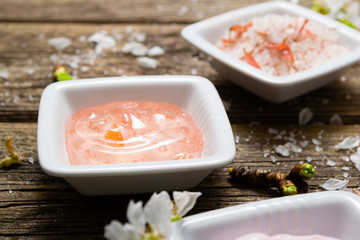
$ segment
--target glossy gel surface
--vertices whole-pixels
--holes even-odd
[[[185,159],[201,157],[203,146],[203,136],[201,130],[196,126],[192,117],[179,107],[167,103],[145,102],[113,102],[105,105],[83,109],[79,112],[67,118],[65,135],[67,150],[71,165],[108,164],[129,163]]]

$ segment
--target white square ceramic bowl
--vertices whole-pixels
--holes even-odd
[[[244,88],[269,101],[279,103],[296,97],[327,84],[340,76],[345,68],[359,60],[360,60],[360,32],[353,29],[326,16],[317,13],[301,6],[284,1],[271,1],[235,10],[204,20],[188,26],[183,29],[181,33],[184,38],[199,49],[212,57],[212,66],[221,74]],[[324,26],[335,30],[339,36],[339,42],[349,47],[349,53],[336,59],[332,59],[321,65],[310,69],[286,76],[272,76],[248,64],[229,55],[221,50],[216,46],[224,34],[232,25],[247,21],[255,16],[261,16],[269,13],[286,14],[294,16],[300,16],[319,23]]]
[[[360,237],[360,197],[351,193],[340,191],[333,192],[328,192],[310,193],[272,199],[235,206],[207,212],[187,217],[175,223],[174,230],[171,240],[233,240],[241,236],[254,232],[261,232],[269,235],[282,234],[307,235],[318,234],[345,240],[358,240]]]
[[[216,89],[210,81],[204,78],[192,76],[135,76],[133,77],[123,77],[88,79],[54,83],[45,88],[41,98],[38,121],[38,150],[40,165],[47,174],[63,178],[82,194],[89,195],[106,195],[139,193],[166,190],[186,189],[196,186],[214,169],[226,165],[232,161],[235,156],[235,147],[232,130],[225,110]],[[65,122],[67,117],[85,108],[104,104],[115,101],[137,101],[145,101],[165,102],[179,106],[191,115],[204,134],[204,143],[203,154],[201,158],[183,160],[125,164],[85,165],[70,165],[66,149],[65,138]]]

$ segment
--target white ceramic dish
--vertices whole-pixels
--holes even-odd
[[[284,1],[271,1],[235,10],[204,20],[188,26],[183,29],[181,33],[184,38],[199,49],[212,57],[212,65],[219,73],[246,89],[269,101],[279,103],[293,98],[325,85],[339,77],[345,68],[359,60],[360,60],[360,33],[341,23],[301,6]],[[280,77],[269,75],[256,68],[251,66],[246,63],[236,59],[216,47],[216,45],[230,26],[244,22],[255,16],[260,16],[268,13],[287,14],[294,16],[300,16],[315,21],[324,26],[334,29],[338,33],[340,43],[346,45],[350,48],[350,52],[343,56],[330,60],[322,65],[310,69],[286,76]]]
[[[360,197],[351,193],[340,191],[328,192],[310,193],[278,198],[250,203],[221,209],[186,217],[175,224],[171,240],[233,240],[240,236],[254,232],[262,232],[269,235],[273,235],[281,233],[299,235],[305,235],[318,234],[337,238],[343,240],[355,240],[359,239],[360,233],[359,222],[360,224]]]
[[[232,161],[235,155],[235,146],[231,127],[221,100],[213,84],[208,79],[192,76],[136,76],[134,77],[122,77],[76,80],[50,84],[43,92],[40,103],[38,123],[38,150],[40,165],[47,174],[63,178],[82,194],[89,195],[105,195],[150,192],[165,190],[187,189],[195,186],[207,176],[213,169],[226,165]],[[203,131],[204,141],[203,156],[200,158],[183,160],[125,164],[87,165],[70,165],[67,154],[65,140],[65,122],[67,117],[85,108],[104,104],[114,101],[136,101],[144,101],[167,102],[181,107],[191,115],[199,128]]]

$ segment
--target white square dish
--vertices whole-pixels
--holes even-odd
[[[360,197],[351,193],[340,191],[327,192],[310,193],[277,198],[261,201],[220,209],[187,217],[175,223],[172,235],[171,240],[233,240],[241,236],[255,232],[260,232],[270,235],[280,234],[305,235],[310,235],[317,234],[337,238],[343,240],[352,240],[359,239],[360,233],[359,223],[360,221]]]
[[[225,110],[221,100],[213,84],[208,79],[192,76],[135,76],[133,77],[121,77],[75,80],[50,84],[44,91],[41,98],[38,121],[38,151],[40,164],[44,172],[53,176],[62,177],[81,193],[85,195],[103,195],[126,194],[149,192],[164,190],[175,190],[186,189],[197,186],[213,169],[224,166],[231,162],[235,156],[235,147],[232,130]],[[70,165],[67,153],[65,139],[65,124],[67,117],[85,108],[102,105],[114,101],[142,101],[165,102],[181,107],[192,116],[197,126],[202,130],[204,138],[203,154],[201,158],[178,160],[131,163],[127,164],[79,165]]]
[[[360,59],[360,32],[353,29],[328,17],[301,6],[284,1],[272,1],[264,3],[251,5],[251,6],[235,10],[195,23],[184,28],[181,33],[182,37],[200,50],[212,57],[211,64],[220,74],[257,95],[269,101],[277,103],[283,102],[296,97],[325,85],[338,78],[346,68]],[[339,42],[344,45],[348,46],[350,50],[347,54],[330,60],[321,65],[286,76],[273,76],[262,71],[244,62],[233,57],[221,50],[216,46],[230,26],[246,21],[256,16],[262,16],[269,13],[286,14],[293,16],[302,17],[314,21],[327,28],[334,29],[339,36]]]

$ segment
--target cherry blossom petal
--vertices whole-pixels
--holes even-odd
[[[136,237],[136,235],[133,226],[127,223],[123,225],[123,224],[116,220],[112,220],[109,224],[105,226],[105,230],[104,237],[109,240],[140,240],[140,237]]]
[[[185,191],[181,192],[175,191],[173,192],[173,196],[176,208],[176,214],[180,215],[182,217],[187,213],[193,208],[195,204],[197,199],[201,194],[200,192],[191,192]]]
[[[158,194],[154,193],[144,207],[144,211],[146,222],[151,225],[154,230],[160,233],[165,236],[169,236],[171,232],[171,213],[173,206],[173,202],[172,204],[169,194],[165,191],[163,191]]]
[[[127,210],[127,218],[130,223],[135,229],[135,231],[139,233],[139,234],[143,234],[144,232],[146,222],[143,209],[143,203],[140,201],[136,203],[132,200],[129,203]]]

